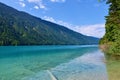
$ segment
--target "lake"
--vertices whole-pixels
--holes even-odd
[[[104,54],[99,50],[98,46],[94,45],[90,45],[74,46],[70,45],[66,46],[61,46],[57,45],[59,46],[1,46],[0,49],[0,80],[108,80],[107,75],[105,62],[104,64]]]

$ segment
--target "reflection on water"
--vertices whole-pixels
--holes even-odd
[[[28,46],[12,47],[8,46],[10,47],[0,47],[0,80],[107,80],[106,68],[104,62],[103,63],[104,56],[99,50],[97,46]]]

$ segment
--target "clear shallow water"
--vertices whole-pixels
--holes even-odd
[[[11,46],[1,46],[0,49],[0,80],[108,80],[107,77],[106,68],[104,62],[103,63],[104,56],[99,50],[97,46],[19,46],[15,47]]]

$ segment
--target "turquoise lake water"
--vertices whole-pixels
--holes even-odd
[[[0,80],[108,80],[107,77],[106,67],[104,61],[103,62],[104,57],[103,53],[98,49],[98,46],[93,46],[88,45],[84,46],[1,46],[0,49]]]

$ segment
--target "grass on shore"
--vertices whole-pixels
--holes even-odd
[[[110,59],[107,58],[107,66],[108,76],[109,80],[120,80],[120,60]]]
[[[108,51],[109,49],[110,51],[109,46],[111,45],[105,44],[103,45],[101,45],[99,46],[101,50],[105,53],[106,61],[107,66],[108,76],[109,79],[107,80],[120,80],[120,55],[116,55],[112,53],[113,54],[109,54]]]

